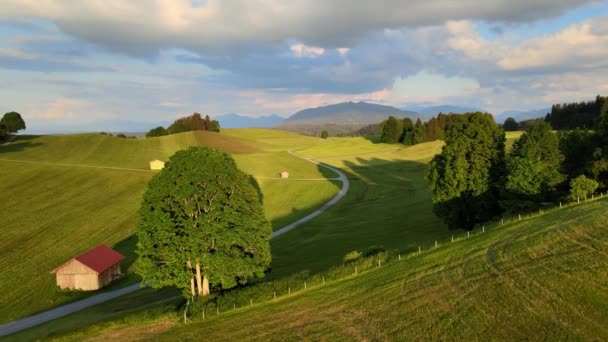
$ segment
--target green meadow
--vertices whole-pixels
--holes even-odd
[[[148,161],[154,159],[166,160],[178,150],[193,146],[208,146],[221,149],[233,155],[242,170],[255,177],[276,177],[282,170],[288,170],[293,177],[317,179],[313,181],[286,181],[261,178],[257,179],[263,197],[265,213],[275,229],[306,215],[333,197],[339,190],[340,184],[322,179],[335,177],[334,173],[321,170],[317,166],[287,153],[287,148],[281,149],[263,142],[256,145],[249,140],[236,138],[231,134],[204,132],[190,132],[157,138],[143,139],[125,139],[99,134],[83,134],[59,136],[21,136],[9,145],[0,146],[0,191],[5,197],[0,213],[3,223],[0,233],[0,266],[4,270],[0,275],[0,322],[10,321],[85,297],[87,293],[63,293],[56,289],[54,276],[49,272],[67,260],[101,243],[111,245],[128,257],[122,267],[128,276],[104,290],[111,290],[139,280],[134,273],[137,266],[134,252],[136,241],[134,236],[137,212],[141,197],[154,172],[148,170]],[[309,146],[319,143],[318,139],[284,133],[287,142]],[[273,146],[272,151],[263,150],[261,146]],[[276,136],[280,141],[280,132]]]

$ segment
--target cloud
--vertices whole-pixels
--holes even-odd
[[[309,46],[328,48],[349,47],[359,42],[369,33],[389,29],[437,25],[449,20],[481,20],[491,22],[530,22],[540,19],[554,17],[572,8],[594,2],[594,0],[541,0],[519,1],[485,0],[413,1],[392,0],[359,2],[344,0],[323,1],[295,0],[287,2],[280,0],[266,0],[262,4],[247,0],[210,0],[193,5],[191,0],[124,1],[120,0],[84,0],[77,3],[54,0],[3,0],[1,18],[30,17],[43,18],[54,22],[59,29],[72,36],[104,47],[110,50],[137,56],[157,55],[160,50],[172,47],[180,47],[206,54],[225,54],[235,49],[240,50],[250,45],[261,46],[274,46],[296,39]]]
[[[87,71],[91,72],[110,71],[114,70],[110,67],[74,59],[58,58],[50,57],[29,52],[14,49],[0,48],[0,68],[28,71],[55,72],[78,72]]]
[[[295,56],[298,57],[307,57],[314,58],[323,55],[325,52],[325,48],[307,46],[303,44],[294,44],[290,46],[290,49]]]

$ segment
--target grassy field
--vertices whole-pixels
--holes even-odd
[[[315,165],[288,154],[285,147],[281,152],[273,145],[274,152],[261,150],[247,139],[239,139],[230,134],[225,135],[208,132],[194,132],[149,139],[124,139],[98,134],[86,134],[59,136],[23,136],[6,146],[0,146],[0,191],[4,196],[0,212],[3,223],[0,229],[0,265],[3,270],[0,274],[0,322],[6,322],[84,297],[86,293],[63,293],[56,290],[54,277],[49,272],[70,258],[100,243],[110,244],[128,257],[122,266],[129,276],[105,290],[110,290],[138,280],[134,273],[136,266],[134,251],[136,241],[133,235],[137,210],[148,181],[156,173],[147,170],[149,159],[166,159],[176,151],[191,146],[208,145],[232,153],[241,169],[255,176],[271,176],[285,169],[297,177],[312,178],[335,177],[332,172],[322,171]],[[264,197],[264,209],[267,217],[276,229],[311,212],[335,195],[339,190],[339,185],[331,181],[285,181],[259,178],[258,182]],[[286,141],[301,143],[300,147],[312,145],[320,140],[285,133]],[[280,133],[273,132],[276,139],[280,139]]]
[[[608,200],[599,200],[550,212],[503,226],[489,226],[485,232],[474,231],[470,238],[460,235],[454,243],[444,239],[437,248],[427,246],[421,255],[411,255],[358,275],[325,284],[311,284],[308,290],[249,307],[229,311],[217,316],[210,314],[204,322],[200,317],[188,325],[180,324],[178,315],[156,308],[156,315],[147,318],[144,312],[125,316],[119,320],[90,327],[60,338],[65,341],[121,339],[198,340],[202,337],[214,340],[299,340],[489,340],[604,340],[608,338],[608,265],[606,257],[608,250]],[[26,332],[11,338],[32,337]]]

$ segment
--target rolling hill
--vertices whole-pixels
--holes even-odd
[[[289,125],[296,124],[319,124],[362,125],[381,122],[390,115],[401,117],[415,117],[416,113],[398,109],[394,107],[362,102],[346,102],[342,103],[314,108],[305,109],[298,112],[283,121],[283,124]]]

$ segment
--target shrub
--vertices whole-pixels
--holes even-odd
[[[385,252],[385,248],[381,245],[374,245],[365,249],[362,254],[363,257],[367,257],[379,254],[380,253]]]
[[[590,179],[583,175],[579,175],[579,176],[571,180],[570,185],[571,189],[570,194],[571,199],[576,200],[580,198],[585,198],[594,193],[594,192],[598,187],[599,183],[592,179]]]
[[[347,263],[353,262],[361,258],[362,254],[361,252],[355,251],[351,251],[344,256],[343,260],[346,264]]]

